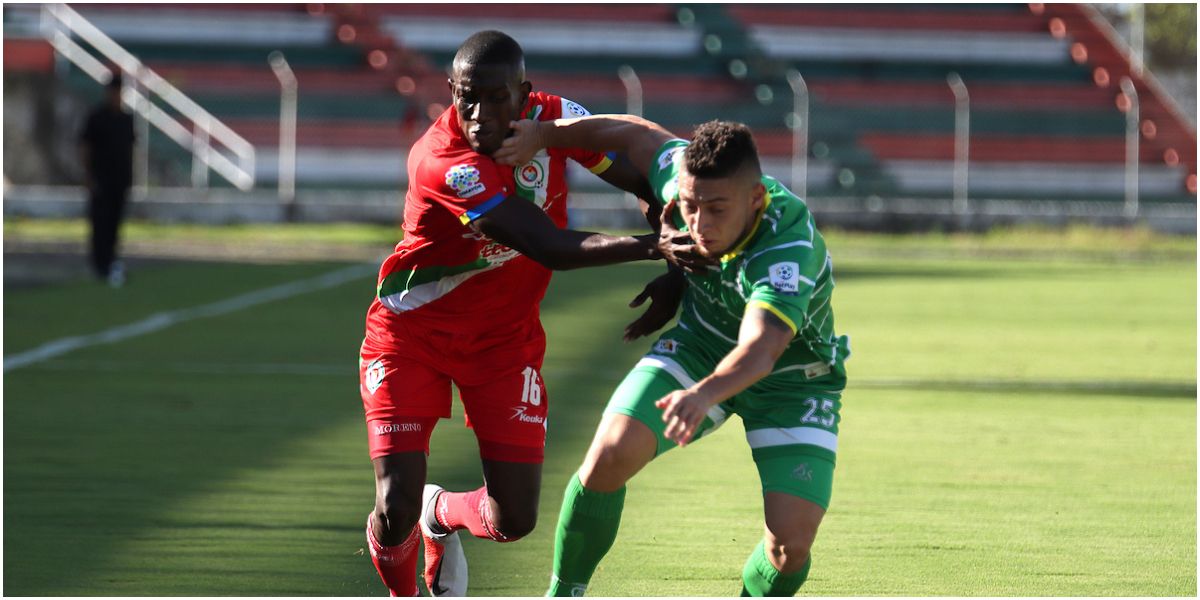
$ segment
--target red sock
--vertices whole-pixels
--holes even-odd
[[[368,520],[366,534],[373,562],[382,580],[392,596],[414,597],[419,595],[417,584],[417,551],[420,541],[419,530],[415,525],[407,538],[397,546],[382,546],[373,536],[371,524],[372,515]]]
[[[435,515],[439,524],[448,531],[454,531],[467,528],[474,536],[500,542],[510,542],[518,539],[505,536],[494,527],[486,485],[476,490],[468,492],[444,492],[439,495],[435,509]]]

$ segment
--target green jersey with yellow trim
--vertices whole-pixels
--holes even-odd
[[[816,378],[824,382],[844,378],[843,362],[849,355],[849,337],[835,335],[831,298],[834,286],[833,263],[806,203],[775,179],[764,175],[762,181],[766,189],[766,200],[749,234],[705,273],[687,276],[689,285],[679,315],[679,324],[704,346],[696,350],[711,356],[724,356],[735,346],[745,309],[753,305],[768,310],[791,328],[795,336],[769,376],[758,382],[751,390],[771,391],[803,385]],[[650,172],[650,183],[662,203],[678,199],[678,178],[687,141],[676,139],[665,143],[656,154]]]

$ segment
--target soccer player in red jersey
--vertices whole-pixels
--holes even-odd
[[[501,32],[483,31],[468,38],[456,53],[449,82],[453,103],[412,147],[407,164],[409,179],[403,222],[404,238],[380,267],[377,296],[368,310],[360,360],[360,384],[377,489],[366,532],[373,562],[392,595],[415,595],[418,536],[424,536],[426,552],[425,580],[433,596],[466,594],[466,563],[456,531],[466,529],[475,536],[502,542],[514,541],[531,532],[536,522],[549,401],[540,374],[546,345],[538,309],[553,270],[667,257],[685,263],[691,249],[657,236],[618,237],[567,229],[565,160],[575,160],[612,184],[647,199],[653,196],[644,178],[624,160],[586,151],[551,150],[514,169],[492,161],[515,119],[544,120],[588,114],[577,103],[537,91],[525,79],[523,53],[516,41]],[[425,483],[430,435],[438,419],[451,416],[451,382],[458,388],[468,422],[477,436],[485,485],[470,492],[450,492]],[[650,310],[631,326],[656,329],[673,316],[679,290],[654,294]],[[646,293],[673,287],[651,283]]]

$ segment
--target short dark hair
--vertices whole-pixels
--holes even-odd
[[[753,168],[755,174],[761,176],[761,169],[756,146],[750,129],[742,123],[714,120],[699,125],[694,131],[691,143],[687,147],[684,153],[684,161],[688,173],[697,178],[718,178],[730,176],[746,168]]]
[[[458,49],[453,60],[453,64],[486,65],[497,65],[517,67],[523,72],[524,64],[524,57],[522,48],[513,38],[502,32],[494,30],[484,30],[476,33],[467,38]]]

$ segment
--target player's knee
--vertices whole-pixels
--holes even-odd
[[[766,552],[770,561],[781,573],[788,574],[799,572],[809,560],[812,537],[803,533],[793,533],[795,534],[774,535],[768,536],[765,546]]]
[[[537,522],[537,513],[500,514],[494,524],[498,533],[500,533],[506,541],[514,541],[524,537],[532,533],[536,526]]]
[[[376,507],[377,518],[381,517],[385,536],[390,539],[404,539],[417,522],[420,515],[420,500],[419,495],[415,498],[399,489],[389,489],[377,498]],[[389,540],[379,540],[385,543]]]
[[[635,472],[639,466],[637,456],[626,447],[620,444],[602,444],[591,448],[579,472],[580,481],[588,489],[607,492],[616,490],[624,486],[631,473]]]

